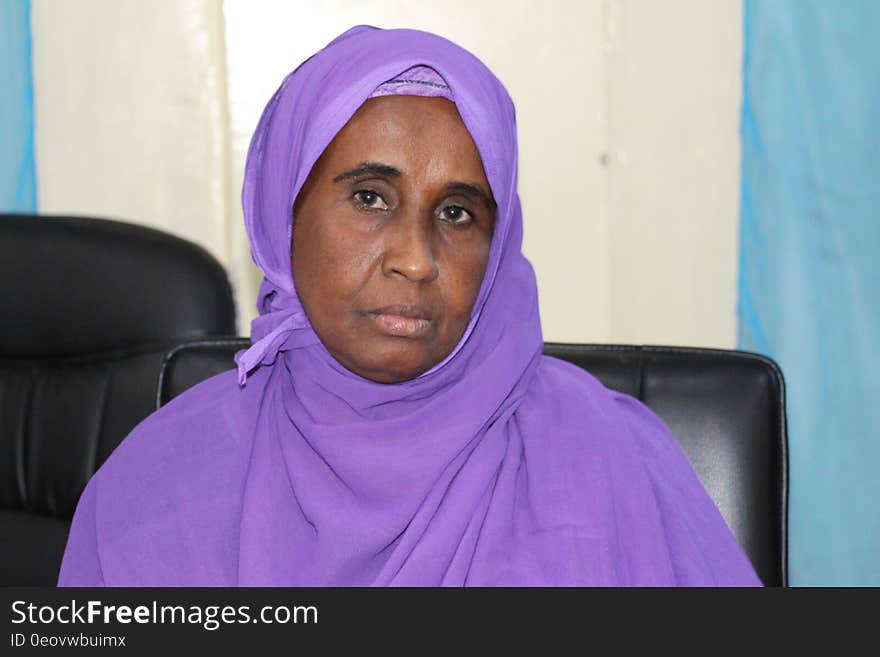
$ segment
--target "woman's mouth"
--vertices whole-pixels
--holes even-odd
[[[413,306],[401,305],[394,305],[373,310],[366,313],[369,317],[382,332],[392,336],[413,338],[425,336],[430,330],[432,321],[425,311]]]

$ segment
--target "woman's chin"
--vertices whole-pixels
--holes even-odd
[[[350,370],[364,378],[380,383],[398,383],[414,379],[431,368],[433,363],[425,359],[424,354],[413,354],[408,351],[404,353],[390,351],[366,361],[344,365]]]

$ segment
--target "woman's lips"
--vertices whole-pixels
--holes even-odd
[[[414,338],[426,335],[431,327],[431,321],[424,312],[414,308],[403,306],[393,306],[368,312],[367,314],[381,331],[393,336]]]

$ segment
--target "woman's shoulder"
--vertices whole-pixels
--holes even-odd
[[[107,460],[107,464],[141,457],[148,453],[180,454],[189,451],[201,451],[207,448],[224,446],[232,447],[242,439],[249,407],[253,400],[257,385],[239,386],[234,369],[211,377],[188,389],[152,413],[135,426]]]
[[[634,422],[654,422],[660,420],[645,404],[633,396],[616,390],[607,386],[593,374],[579,366],[561,359],[544,355],[539,362],[537,375],[529,393],[556,399],[560,405],[571,405],[594,413],[605,414],[609,413],[630,415]]]
[[[192,582],[203,582],[210,575],[224,570],[222,557],[234,535],[241,485],[248,466],[252,431],[247,427],[259,408],[262,374],[251,377],[245,387],[239,387],[235,371],[216,375],[191,388],[143,420],[127,436],[92,477],[78,503],[59,581],[66,585],[93,585],[98,582],[109,585],[167,585],[185,571]],[[163,564],[171,558],[175,567]]]
[[[668,547],[674,579],[678,584],[693,585],[706,582],[721,585],[759,584],[750,563],[712,500],[702,485],[675,436],[660,417],[639,399],[606,387],[593,375],[570,363],[545,357],[540,365],[535,384],[533,412],[523,414],[529,430],[524,432],[526,450],[550,478],[562,476],[573,482],[584,482],[590,493],[582,500],[584,509],[603,491],[608,492],[615,513],[613,526],[620,527],[624,516],[638,519],[639,527],[653,526],[656,530],[653,540],[664,540]],[[589,488],[589,482],[598,483],[598,489]]]
[[[222,483],[223,479],[237,476],[250,451],[253,417],[258,409],[262,375],[252,376],[244,387],[238,385],[236,372],[232,370],[219,374],[197,384],[154,412],[138,424],[115,449],[93,477],[99,489],[98,504],[143,503],[151,497],[171,502],[176,497],[197,495]]]
[[[553,418],[554,423],[566,429],[563,433],[576,435],[579,441],[588,433],[594,437],[602,436],[606,439],[627,440],[651,459],[667,457],[678,458],[680,454],[680,446],[672,433],[661,418],[642,401],[633,396],[608,387],[594,375],[580,367],[567,361],[543,355],[535,379],[526,398],[527,405],[552,410],[543,416]],[[601,432],[594,429],[603,428]]]

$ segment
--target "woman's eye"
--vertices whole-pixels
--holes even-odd
[[[460,206],[454,205],[450,205],[442,209],[441,212],[442,217],[447,221],[454,224],[463,224],[473,220],[473,217],[469,211]]]
[[[354,196],[360,205],[368,209],[375,210],[384,210],[389,209],[387,205],[379,194],[371,190],[362,190],[355,192]]]

